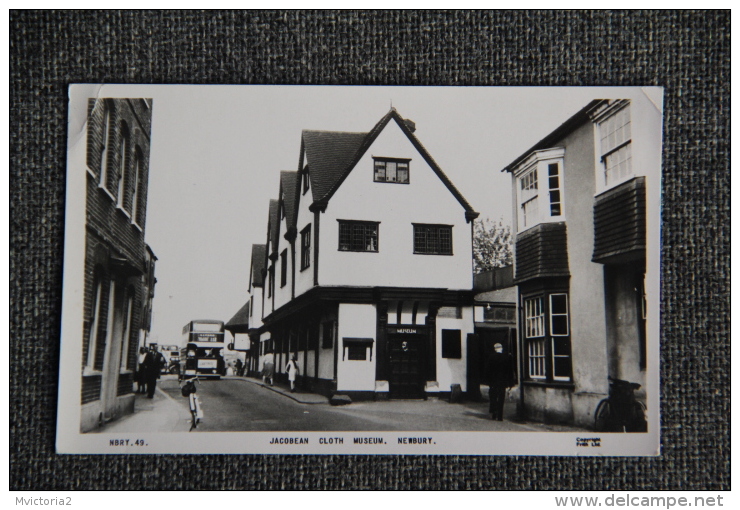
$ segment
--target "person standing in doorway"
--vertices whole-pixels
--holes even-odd
[[[286,370],[290,384],[291,392],[295,392],[295,383],[296,377],[298,373],[298,367],[296,358],[295,354],[291,354],[290,360],[286,367]]]
[[[513,385],[513,380],[510,360],[508,356],[503,353],[503,347],[501,343],[494,344],[494,352],[488,360],[486,368],[486,374],[489,384],[489,412],[492,416],[492,420],[502,421],[506,390]]]
[[[263,383],[266,383],[269,378],[269,384],[272,386],[274,382],[274,355],[271,349],[267,351],[264,357],[263,364]]]

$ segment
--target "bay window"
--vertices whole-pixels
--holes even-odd
[[[564,221],[564,203],[562,190],[564,149],[550,149],[535,152],[521,164],[514,173],[517,181],[516,192],[516,198],[518,206],[518,231],[520,232],[544,222]]]
[[[527,297],[523,299],[523,330],[524,351],[526,355],[526,375],[529,380],[546,382],[571,380],[571,348],[569,332],[569,322],[568,299],[567,293],[552,293],[543,295]]]

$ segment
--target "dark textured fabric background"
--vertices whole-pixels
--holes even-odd
[[[730,482],[730,257],[730,12],[288,12],[10,12],[10,332],[10,489],[299,488],[388,488],[670,489],[729,488]],[[657,458],[486,457],[426,456],[60,456],[54,452],[63,256],[67,85],[78,82],[140,83],[456,85],[656,85],[665,87],[661,377],[663,455]]]

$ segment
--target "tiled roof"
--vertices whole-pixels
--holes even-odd
[[[303,141],[308,163],[314,202],[326,203],[342,183],[390,120],[395,120],[398,125],[427,163],[456,198],[466,211],[466,217],[475,218],[478,214],[444,173],[396,110],[392,108],[387,114],[382,117],[368,133],[355,133],[316,131],[303,131]]]
[[[300,184],[300,174],[295,171],[281,171],[281,190],[284,195],[284,204],[287,227],[295,227],[299,193],[298,188]]]
[[[309,168],[310,186],[314,202],[323,199],[345,172],[365,140],[368,133],[357,133],[304,130],[302,134],[306,157]]]
[[[251,261],[252,267],[251,282],[253,286],[262,287],[264,283],[263,272],[265,267],[266,255],[266,246],[263,244],[252,244],[252,250]]]
[[[249,321],[249,307],[250,303],[248,300],[247,303],[241,307],[233,317],[223,326],[227,329],[242,327],[248,327]]]
[[[269,206],[269,228],[270,242],[271,244],[269,248],[270,252],[277,252],[278,247],[279,219],[278,215],[279,213],[279,204],[278,200],[270,199]]]

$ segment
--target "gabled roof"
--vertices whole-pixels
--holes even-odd
[[[268,233],[269,233],[270,244],[269,249],[271,253],[277,252],[278,247],[279,219],[278,215],[279,213],[279,204],[278,200],[270,199],[269,206],[268,223],[269,229]]]
[[[224,325],[225,329],[229,330],[236,329],[246,329],[249,324],[249,306],[251,302],[247,301],[228,322]]]
[[[432,169],[464,208],[468,220],[476,218],[478,214],[444,173],[425,148],[413,133],[406,122],[395,109],[391,108],[368,133],[357,133],[314,131],[303,131],[303,143],[309,164],[314,203],[318,206],[325,206],[336,191],[389,122],[393,119],[402,131]]]
[[[280,175],[281,177],[280,187],[284,197],[284,204],[286,221],[288,228],[295,227],[297,219],[297,213],[299,193],[298,188],[300,184],[300,174],[295,171],[281,171]]]
[[[511,172],[532,153],[539,150],[550,148],[587,121],[590,121],[589,113],[606,100],[601,100],[597,99],[592,101],[580,110],[549,134],[517,158],[503,169],[502,172]]]
[[[321,131],[304,130],[301,135],[309,166],[310,187],[314,201],[320,201],[329,191],[335,182],[340,178],[367,137],[368,133],[360,133]]]
[[[263,272],[265,267],[266,255],[266,245],[262,244],[252,244],[251,267],[251,282],[253,286],[262,287],[264,283]]]

